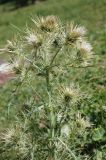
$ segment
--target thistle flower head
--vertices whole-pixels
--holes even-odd
[[[28,33],[26,37],[25,38],[27,44],[31,47],[37,48],[41,46],[42,42],[42,38],[40,34],[39,36],[36,32],[36,34],[34,33]]]
[[[21,57],[18,57],[15,59],[14,60],[12,63],[12,69],[16,75],[17,74],[18,74],[23,72],[23,74],[25,70],[29,68],[30,64],[29,61],[27,61],[23,56],[19,56]],[[21,76],[22,76],[22,75],[21,74]]]
[[[70,29],[70,35],[73,37],[77,37],[75,38],[79,37],[83,37],[86,33],[86,31],[85,27],[81,26],[74,26],[73,22],[72,24],[71,22]]]
[[[94,57],[93,56],[92,48],[91,44],[83,40],[83,41],[80,42],[77,47],[78,51],[78,53],[81,59],[82,58],[84,60],[89,60]]]
[[[62,47],[65,43],[65,33],[64,32],[60,32],[56,34],[55,33],[54,42],[53,40],[53,45],[55,48],[60,47]]]
[[[81,98],[80,89],[75,87],[74,84],[72,84],[68,87],[63,87],[62,93],[62,97],[66,103],[70,103],[68,102],[74,103],[78,102]]]
[[[78,125],[84,129],[89,128],[92,126],[92,125],[88,119],[82,118],[81,114],[79,112],[77,115],[77,119],[76,120]]]
[[[39,28],[44,31],[50,32],[56,29],[57,29],[59,24],[58,23],[58,18],[56,16],[50,15],[52,16],[48,16],[44,18],[45,17],[38,18],[38,21],[33,20],[33,21],[37,26]]]
[[[67,42],[70,44],[74,44],[72,43],[77,42],[75,41],[82,37],[86,34],[86,30],[85,27],[81,26],[76,26],[72,23],[70,24],[68,24],[66,28],[66,36]]]
[[[92,47],[91,44],[85,41],[82,41],[80,44],[79,48],[77,49],[80,49],[81,52],[87,53],[92,51]]]
[[[0,65],[0,72],[5,74],[5,73],[9,74],[7,73],[18,73],[16,72],[22,69],[24,68],[22,67],[28,67],[29,65],[30,64],[21,57],[17,60],[15,60],[11,63],[4,63]]]

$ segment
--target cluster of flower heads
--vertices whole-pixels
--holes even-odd
[[[63,49],[66,47],[74,49],[76,49],[76,59],[82,61],[80,62],[84,65],[88,65],[90,61],[93,57],[92,46],[87,42],[85,37],[86,33],[86,29],[85,28],[81,26],[77,26],[72,23],[64,25],[60,22],[59,18],[58,18],[54,16],[46,16],[48,17],[43,17],[31,20],[34,22],[35,27],[33,30],[29,29],[27,29],[24,35],[19,39],[13,40],[13,42],[9,41],[5,48],[5,49],[2,50],[2,52],[6,52],[17,55],[19,59],[23,56],[26,60],[25,56],[29,53],[29,57],[32,53],[36,55],[36,53],[39,49],[40,56],[38,55],[40,57],[45,61],[45,57],[50,60],[50,56],[52,60],[53,53],[51,54],[54,50],[57,47],[61,48],[62,54],[64,53],[64,59],[66,53],[63,52],[67,52]],[[52,51],[48,50],[48,49],[52,48]],[[70,50],[70,58],[72,54]],[[17,63],[21,61],[19,60],[17,59]],[[27,51],[26,52],[26,47],[29,50]],[[15,64],[13,60],[14,66]]]
[[[77,65],[76,63],[75,65],[72,58],[71,60],[71,57],[74,52],[76,60],[75,63],[79,61],[78,66],[80,64],[84,66],[87,66],[91,60],[93,56],[92,46],[87,42],[85,37],[86,33],[86,31],[85,27],[81,26],[74,25],[74,23],[69,23],[65,25],[61,23],[61,22],[58,17],[52,16],[46,16],[48,17],[43,17],[31,20],[34,22],[34,27],[32,30],[27,28],[27,29],[24,34],[19,37],[22,37],[13,41],[14,42],[8,41],[8,42],[6,46],[2,51],[2,52],[6,52],[11,54],[11,59],[10,63],[6,63],[1,65],[0,67],[0,71],[3,72],[20,73],[24,74],[25,70],[29,70],[33,68],[33,66],[35,70],[38,70],[38,74],[43,75],[47,72],[46,71],[45,69],[49,68],[49,72],[52,68],[53,62],[55,67],[55,61],[57,57],[56,65],[59,66],[60,64],[64,65],[64,63],[70,62],[70,66],[72,62],[72,66]],[[73,104],[77,103],[81,100],[84,95],[82,95],[81,96],[79,87],[76,88],[73,84],[68,87],[63,87],[60,94],[61,99],[62,99],[67,103]],[[70,48],[69,52],[67,57],[67,52],[66,48]],[[60,55],[60,59],[58,58],[58,54]],[[75,49],[75,52],[71,51]],[[61,71],[61,66],[60,69]]]

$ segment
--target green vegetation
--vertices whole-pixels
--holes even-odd
[[[34,6],[30,6],[16,10],[12,11],[11,3],[0,6],[0,14],[2,15],[0,18],[0,45],[2,48],[8,39],[13,39],[15,34],[24,34],[24,28],[27,26],[34,28],[35,27],[29,18],[31,17],[51,15],[56,15],[60,17],[64,22],[69,21],[73,21],[77,24],[80,24],[84,26],[88,29],[88,36],[93,45],[95,54],[94,58],[94,62],[92,67],[84,68],[77,68],[71,69],[67,68],[68,75],[66,73],[59,78],[58,82],[64,83],[69,82],[73,82],[78,83],[82,91],[86,91],[88,95],[87,99],[82,102],[79,107],[79,110],[74,110],[72,117],[72,125],[74,125],[74,114],[79,111],[82,116],[78,118],[88,117],[92,125],[91,129],[86,130],[82,136],[76,137],[73,133],[73,138],[71,142],[72,146],[68,146],[73,152],[70,154],[74,153],[78,156],[80,160],[90,159],[93,160],[106,160],[106,61],[105,63],[106,55],[106,21],[105,23],[106,15],[106,0],[73,0],[75,1],[67,0],[51,0],[47,0]],[[0,127],[1,133],[4,128],[8,128],[15,124],[20,123],[20,122],[17,118],[21,117],[23,122],[23,120],[30,110],[31,103],[33,103],[33,98],[34,97],[30,98],[33,93],[36,101],[35,104],[39,100],[39,96],[36,96],[35,92],[33,92],[33,87],[32,88],[25,83],[20,90],[20,87],[16,93],[15,90],[17,85],[17,88],[20,84],[21,80],[19,76],[18,79],[13,80],[9,82],[5,85],[0,87]],[[44,99],[46,100],[47,96],[45,92],[46,88],[44,84],[44,80],[40,79],[36,81],[34,77],[32,86],[39,88],[40,87],[39,91]],[[26,125],[30,126],[34,132],[33,124],[34,123],[30,124],[34,117],[32,115],[31,119],[26,120]],[[41,100],[37,105],[42,106]],[[22,115],[23,109],[26,113]],[[65,158],[69,159],[67,153]],[[0,147],[0,152],[4,149]],[[53,72],[54,76],[58,73]],[[41,92],[43,87],[44,92],[45,93]],[[26,132],[30,130],[28,127]],[[25,133],[25,136],[22,138],[27,138]],[[15,155],[13,153],[13,160],[14,158]],[[21,127],[17,129],[22,129]],[[5,160],[10,160],[9,158]],[[19,134],[19,132],[16,133]]]

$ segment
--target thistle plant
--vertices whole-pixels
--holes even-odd
[[[17,97],[21,95],[24,89],[25,91],[25,97],[20,104],[19,109],[17,109],[16,119],[12,126],[7,129],[1,134],[0,139],[0,150],[2,159],[13,160],[19,159],[22,160],[66,160],[86,160],[90,158],[89,154],[84,150],[88,137],[90,137],[90,131],[93,125],[90,121],[89,117],[83,114],[82,108],[82,104],[86,104],[87,95],[86,91],[81,92],[81,86],[73,80],[73,81],[69,78],[72,70],[75,68],[85,68],[92,65],[92,61],[93,55],[92,47],[88,41],[86,37],[86,30],[84,27],[75,25],[74,23],[68,23],[64,24],[58,17],[52,16],[49,16],[33,19],[34,27],[32,28],[27,28],[24,32],[11,42],[12,41],[8,41],[6,47],[1,51],[10,55],[10,60],[5,66],[7,71],[14,73],[15,79],[14,77],[13,81],[17,80],[17,84],[13,94],[17,94]],[[11,99],[15,98],[12,95]],[[17,101],[14,103],[18,103]]]

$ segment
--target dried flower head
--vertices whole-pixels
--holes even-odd
[[[82,41],[79,46],[78,48],[81,52],[86,53],[88,53],[92,51],[92,47],[91,44],[85,41]]]
[[[75,103],[79,101],[80,101],[81,97],[82,97],[80,91],[79,87],[76,88],[74,84],[72,84],[68,87],[63,87],[62,92],[61,96],[62,94],[62,99],[67,103],[72,102],[70,103]]]
[[[31,65],[30,64],[30,63],[25,57],[21,56],[19,57],[18,55],[17,59],[16,57],[12,63],[13,70],[15,74],[21,74],[21,78],[23,78],[25,76],[27,69],[28,71]]]
[[[74,23],[70,23],[72,24],[68,24],[66,27],[66,42],[67,40],[68,44],[72,44],[76,42],[76,40],[80,39],[82,36],[83,38],[86,33],[86,31],[85,27],[81,26],[75,26]]]
[[[44,31],[50,32],[56,29],[57,29],[59,24],[58,23],[58,18],[56,16],[50,15],[52,16],[48,16],[44,18],[45,17],[38,18],[38,21],[32,20],[36,25],[37,27]]]
[[[28,45],[29,46],[35,48],[36,48],[40,47],[42,43],[42,39],[41,35],[36,34],[38,33],[32,33],[31,32],[27,33],[27,36],[25,38],[26,42]]]
[[[84,129],[89,128],[92,126],[92,125],[89,120],[82,117],[80,113],[78,113],[77,116],[76,121],[78,125],[79,126]]]
[[[80,44],[79,42],[77,46],[78,52],[79,59],[80,58],[83,60],[89,60],[94,57],[93,56],[92,48],[91,44],[85,41],[81,41]]]

